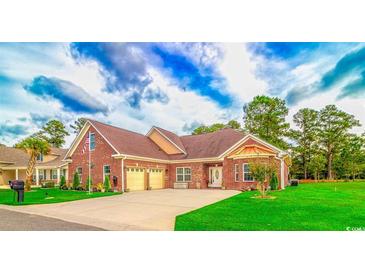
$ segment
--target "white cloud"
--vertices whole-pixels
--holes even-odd
[[[222,48],[224,52],[224,57],[222,61],[218,66],[220,72],[227,82],[228,90],[236,99],[236,105],[242,107],[242,104],[250,101],[254,96],[258,95],[265,94],[267,89],[267,84],[263,81],[256,78],[255,73],[257,62],[253,60],[251,55],[246,48],[244,44],[238,43],[231,43],[229,44],[222,44]]]

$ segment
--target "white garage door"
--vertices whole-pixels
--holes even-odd
[[[164,187],[164,181],[163,170],[161,169],[150,169],[149,176],[149,186],[153,189],[160,189]]]
[[[139,190],[144,190],[145,188],[144,177],[145,179],[145,171],[143,168],[139,168],[138,167],[134,168],[127,168],[127,187],[130,191]]]

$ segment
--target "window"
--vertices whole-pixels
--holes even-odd
[[[191,168],[187,167],[180,167],[176,168],[176,181],[179,182],[190,182],[191,180]]]
[[[82,167],[78,167],[76,170],[76,171],[78,174],[81,182],[82,178]]]
[[[51,179],[56,180],[57,178],[57,170],[53,169],[51,170],[50,171],[50,177]]]
[[[245,163],[244,165],[243,163],[243,177],[244,181],[252,181],[254,180],[252,176],[251,175],[249,168],[249,164]]]
[[[108,165],[104,165],[103,168],[103,181],[106,175],[107,176],[110,178],[110,172],[111,174],[110,170],[110,166]]]
[[[47,179],[46,174],[47,176],[46,171],[47,170],[39,170],[39,180],[46,180]]]
[[[239,182],[239,165],[237,164],[234,165],[234,170],[235,182]]]
[[[95,133],[90,133],[90,150],[94,150],[95,148]]]
[[[39,162],[43,162],[43,154],[41,153],[40,152],[37,156],[37,161]]]

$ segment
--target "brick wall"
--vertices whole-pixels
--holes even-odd
[[[118,180],[118,190],[121,190],[121,160],[112,158],[111,155],[116,153],[106,141],[98,133],[92,126],[89,130],[91,133],[95,133],[95,141],[96,145],[94,150],[90,152],[91,154],[91,160],[93,167],[91,170],[93,185],[94,187],[99,183],[103,183],[104,180],[103,175],[103,165],[110,165],[111,177],[111,184],[113,185],[112,181],[112,177],[116,176]],[[89,133],[87,133],[81,141],[72,156],[72,161],[69,165],[68,179],[72,184],[73,177],[75,172],[78,167],[82,167],[82,185],[85,185],[87,178],[89,174],[88,169],[88,159],[89,153],[87,150],[83,155],[82,150],[86,139]]]
[[[170,164],[169,167],[170,174],[169,179],[169,188],[173,188],[174,184],[176,181],[176,168],[179,167],[190,167],[191,169],[192,174],[191,178],[191,182],[188,182],[189,188],[194,188],[192,189],[199,188],[207,188],[207,174],[206,168],[203,163],[184,163],[182,164]]]
[[[150,168],[154,168],[163,169],[164,171],[164,187],[167,188],[169,187],[169,168],[167,164],[157,163],[153,162],[141,161],[127,159],[125,160],[124,161],[124,173],[125,189],[128,189],[127,174],[126,168],[129,167],[138,167],[147,169]],[[148,177],[149,175],[146,171],[145,176],[145,189],[147,189],[148,183]]]
[[[223,164],[223,185],[228,189],[235,189],[240,190],[244,188],[255,187],[256,187],[257,183],[258,182],[245,182],[243,176],[243,164],[245,163],[249,163],[254,158],[240,159],[231,159],[225,158]],[[275,159],[275,162],[277,166],[277,174],[279,181],[279,189],[280,187],[281,170],[280,167],[280,160]],[[239,177],[237,182],[235,181],[234,168],[235,164],[238,164],[238,171]],[[266,159],[262,159],[262,161],[268,161],[267,157]]]

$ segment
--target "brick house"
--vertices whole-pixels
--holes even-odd
[[[287,153],[267,143],[252,135],[228,128],[208,134],[179,136],[162,128],[154,127],[145,135],[134,132],[89,119],[79,134],[73,142],[66,155],[64,161],[68,162],[68,179],[72,182],[72,176],[77,172],[81,178],[81,182],[85,183],[89,174],[89,161],[93,184],[102,183],[105,176],[109,176],[113,187],[118,191],[169,188],[210,188],[241,189],[255,186],[256,184],[250,173],[248,164],[251,159],[259,158],[263,161],[272,161],[276,163],[281,190],[288,184],[288,168],[290,159]],[[87,139],[90,139],[90,153],[87,147]]]

